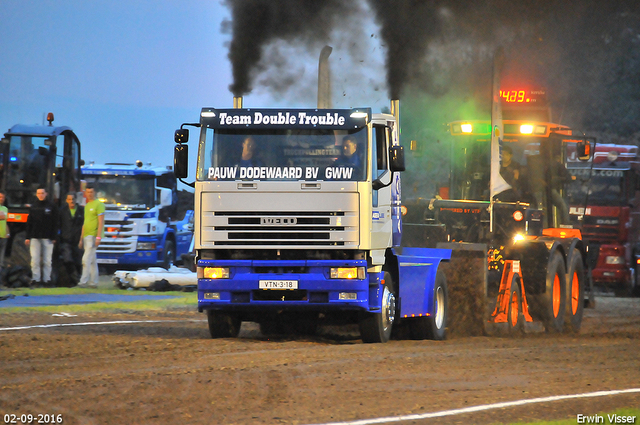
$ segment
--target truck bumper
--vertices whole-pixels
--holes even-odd
[[[199,277],[206,267],[224,267],[229,269],[229,279],[212,279],[198,278],[198,307],[200,311],[210,309],[244,311],[253,311],[281,309],[313,310],[324,311],[334,309],[371,311],[378,308],[381,273],[364,273],[364,279],[330,279],[330,271],[331,267],[362,267],[366,270],[366,260],[337,261],[326,260],[261,261],[255,260],[198,260]],[[286,286],[295,286],[295,289],[261,289],[261,281],[263,285],[267,282],[288,282]]]
[[[98,264],[109,265],[154,265],[158,263],[158,253],[155,251],[136,251],[138,252],[119,254],[107,254],[97,253],[97,260]]]
[[[609,284],[624,284],[630,280],[630,272],[628,268],[623,269],[611,268],[597,268],[592,271],[592,277],[595,282]]]

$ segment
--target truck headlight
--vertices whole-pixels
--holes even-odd
[[[365,267],[332,267],[330,270],[330,279],[359,279],[361,280],[365,278]]]
[[[607,256],[605,259],[605,263],[608,264],[616,264],[614,265],[624,264],[625,262],[624,258],[620,256]]]
[[[137,250],[156,250],[156,243],[154,242],[138,242],[137,245]]]
[[[228,279],[230,274],[228,267],[197,267],[197,277],[201,279]]]

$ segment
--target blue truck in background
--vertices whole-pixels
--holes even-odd
[[[106,208],[104,228],[105,234],[97,252],[98,263],[102,266],[128,268],[140,268],[152,266],[160,266],[168,269],[184,254],[189,252],[193,234],[193,210],[188,210],[183,218],[178,219],[178,201],[176,176],[171,167],[158,167],[138,161],[134,164],[123,163],[89,164],[82,167],[84,181],[95,188],[96,198],[104,203]]]

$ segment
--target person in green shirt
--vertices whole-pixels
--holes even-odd
[[[4,260],[7,242],[10,235],[9,229],[7,225],[7,219],[8,211],[6,206],[4,206],[5,198],[4,192],[0,191],[0,273],[4,267]]]
[[[82,273],[78,287],[97,287],[99,276],[96,251],[104,234],[104,223],[105,205],[100,201],[95,199],[95,189],[88,185],[85,190],[85,197],[87,201],[84,210],[85,214],[79,246],[80,248],[84,248],[84,253],[82,259]]]

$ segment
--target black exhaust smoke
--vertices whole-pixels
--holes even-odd
[[[488,0],[483,2],[466,0],[367,0],[380,30],[380,47],[385,50],[386,79],[389,98],[400,99],[407,85],[412,85],[412,93],[423,92],[437,97],[447,93],[453,88],[482,102],[489,98],[491,61],[497,46],[504,46],[506,59],[503,75],[510,75],[514,84],[526,84],[547,89],[548,98],[558,111],[554,118],[572,126],[588,125],[592,129],[624,128],[624,133],[632,133],[637,127],[633,116],[619,111],[640,110],[640,101],[630,106],[619,101],[640,98],[640,89],[632,95],[640,68],[640,54],[636,44],[640,33],[640,3],[636,0],[582,0],[578,3],[559,0]],[[223,0],[232,12],[232,20],[223,23],[223,30],[233,33],[228,55],[232,63],[233,81],[229,89],[237,97],[252,91],[252,80],[260,72],[297,65],[294,56],[264,57],[265,47],[278,41],[292,42],[310,51],[314,59],[326,43],[340,49],[340,42],[356,46],[360,40],[349,32],[363,27],[361,18],[367,13],[361,0]],[[350,88],[367,81],[357,68],[334,68],[337,80],[346,75],[360,77],[345,83]],[[301,82],[295,77],[267,87],[280,94]],[[510,80],[502,79],[503,86],[507,86]],[[358,60],[368,62],[365,55]],[[371,85],[361,91],[370,92]]]
[[[229,89],[236,97],[250,93],[252,89],[252,75],[258,66],[268,66],[268,58],[264,65],[263,50],[268,43],[278,40],[295,40],[313,46],[320,46],[318,50],[329,41],[329,34],[336,20],[350,13],[349,2],[338,0],[226,0],[225,4],[229,7],[232,13],[232,21],[223,23],[223,26],[231,29],[232,37],[228,56],[232,64],[233,82]]]

